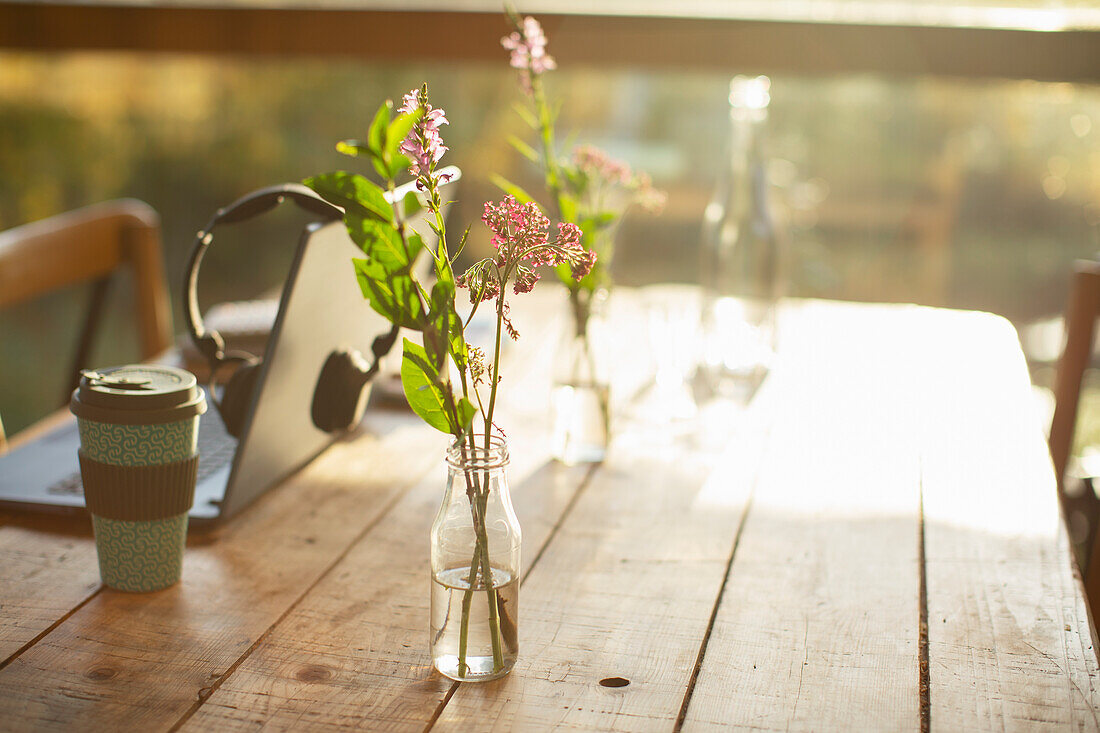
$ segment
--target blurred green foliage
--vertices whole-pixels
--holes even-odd
[[[791,295],[915,302],[995,311],[1020,322],[1061,311],[1071,260],[1096,252],[1100,200],[1100,89],[1073,85],[851,76],[834,78],[773,78],[769,143],[775,199],[791,243]],[[518,93],[503,50],[500,64],[370,65],[346,62],[104,54],[0,54],[0,230],[108,198],[131,196],[145,200],[162,213],[167,274],[177,314],[182,271],[194,234],[216,209],[253,189],[349,165],[334,149],[333,141],[363,136],[378,103],[428,81],[434,104],[448,111],[446,163],[464,168],[454,220],[477,221],[483,201],[501,197],[487,176],[496,171],[530,190],[538,186],[537,172],[509,147],[505,138],[525,131],[510,107]],[[726,123],[727,75],[574,68],[552,72],[546,83],[564,105],[558,127],[653,175],[655,184],[671,193],[663,216],[628,215],[619,233],[614,277],[624,284],[696,280],[699,223],[717,173]],[[79,293],[7,310],[0,315],[0,410],[11,433],[57,406],[82,305]],[[221,231],[204,267],[201,287],[203,304],[254,297],[281,282],[304,218],[281,209],[262,220]],[[119,363],[135,358],[127,284],[119,282],[95,364]],[[480,257],[488,243],[482,227],[474,226],[468,257]],[[869,219],[859,207],[881,213]]]

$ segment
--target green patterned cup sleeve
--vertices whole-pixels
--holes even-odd
[[[162,589],[178,582],[181,576],[183,555],[186,538],[188,515],[184,513],[174,517],[149,521],[122,521],[92,515],[101,577],[105,585],[118,590],[134,592],[148,592]]]
[[[98,422],[77,418],[82,452],[91,459],[104,463],[127,466],[140,466],[176,462],[192,457],[197,450],[198,416],[174,422],[149,425],[129,425]]]

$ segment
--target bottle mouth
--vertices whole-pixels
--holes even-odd
[[[767,76],[750,77],[738,75],[731,80],[729,98],[731,119],[755,122],[761,122],[768,118],[768,109],[770,102],[770,80]]]
[[[510,461],[507,444],[505,437],[498,435],[492,435],[486,448],[484,435],[475,435],[471,447],[471,439],[453,443],[449,448],[446,455],[446,461],[449,466],[457,470],[485,470],[505,467]]]
[[[730,105],[735,108],[763,110],[769,106],[770,100],[770,79],[765,76],[750,77],[739,75],[731,79],[729,99]]]

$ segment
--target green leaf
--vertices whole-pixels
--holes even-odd
[[[422,251],[426,252],[431,256],[433,254],[423,242],[419,234],[414,230],[408,229],[406,236],[408,244],[408,254],[410,265],[415,262],[416,259]]]
[[[455,283],[455,279],[451,260],[446,249],[446,242],[440,237],[437,247],[437,254],[435,272],[437,280],[450,286],[453,290]],[[463,242],[466,240],[464,235]]]
[[[523,204],[534,201],[533,197],[528,194],[525,190],[508,180],[498,174],[492,173],[490,177],[491,182],[503,191],[515,197],[519,203]]]
[[[369,129],[367,142],[368,150],[381,160],[383,156],[383,151],[387,142],[386,137],[387,126],[391,117],[393,105],[391,100],[387,100],[378,109]]]
[[[559,170],[565,179],[568,185],[568,189],[574,194],[581,197],[588,190],[589,182],[589,177],[582,171],[569,165],[559,165]]]
[[[409,191],[405,196],[402,202],[402,214],[407,221],[424,208],[419,198],[414,191]]]
[[[358,157],[368,155],[370,151],[366,144],[359,140],[349,139],[337,143],[336,150],[341,153],[353,157]]]
[[[387,273],[377,262],[365,259],[353,259],[357,279],[363,294],[375,311],[397,325],[418,331],[423,328],[423,309],[413,280],[407,275]]]
[[[379,177],[386,180],[396,177],[391,173],[390,166],[386,165],[381,158],[371,154],[370,160]]]
[[[388,176],[383,176],[392,179],[396,179],[401,173],[409,168],[411,164],[410,158],[399,152],[392,157],[389,165]]]
[[[613,225],[617,219],[617,215],[612,212],[604,212],[592,215],[579,217],[577,224],[581,229],[588,249],[593,249],[593,244],[602,233]]]
[[[524,122],[530,127],[535,130],[539,129],[539,121],[533,112],[526,106],[519,103],[514,103],[513,108]]]
[[[358,258],[353,258],[353,264],[358,282],[364,297],[375,311],[392,322],[398,321],[399,317],[391,289],[385,283],[384,279],[379,279],[376,271],[369,260]]]
[[[477,411],[476,407],[466,398],[462,396],[459,400],[456,406],[459,420],[459,429],[455,434],[461,435],[467,432]]]
[[[386,199],[383,191],[380,187],[363,176],[342,171],[335,171],[306,179],[304,183],[329,202],[344,209],[346,216],[357,213],[388,224],[393,222],[393,209]]]
[[[553,109],[547,108],[547,112],[549,124],[552,128],[556,123],[564,105],[564,100],[559,99],[555,103]]]
[[[345,214],[345,222],[349,235],[371,261],[377,263],[387,273],[395,273],[408,270],[413,258],[407,250],[397,230],[390,224],[385,224],[371,218],[367,218],[352,214]],[[414,233],[409,235],[409,239],[416,235]]]
[[[436,235],[437,241],[443,237],[443,233],[436,223],[433,219],[428,219],[428,225],[431,231]]]
[[[450,258],[452,262],[458,259],[460,255],[465,248],[472,225],[468,225],[461,238],[457,249],[452,257]]]
[[[559,198],[562,219],[567,222],[575,222],[577,216],[578,204],[575,198],[563,193]]]
[[[466,362],[467,348],[463,333],[462,319],[457,312],[455,301],[456,290],[453,280],[440,279],[433,287],[431,294],[431,305],[429,319],[433,327],[446,345],[447,352],[455,361],[457,366],[463,368]]]
[[[399,153],[399,147],[408,135],[413,126],[422,118],[422,110],[418,109],[400,115],[389,124],[386,134],[386,141],[383,147],[383,157],[388,162],[392,162]]]
[[[447,409],[447,396],[441,385],[439,374],[431,364],[424,348],[405,338],[403,342],[403,355],[401,369],[401,375],[403,390],[411,408],[419,416],[430,426],[444,433],[460,434],[462,427],[454,425],[454,417]]]
[[[507,140],[519,153],[532,162],[537,164],[541,161],[538,152],[524,141],[513,135],[509,135]]]

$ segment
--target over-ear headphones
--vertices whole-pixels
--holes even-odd
[[[188,330],[197,349],[208,362],[210,370],[210,396],[216,395],[212,388],[218,372],[226,365],[237,365],[224,387],[220,400],[213,398],[229,434],[240,437],[260,372],[262,359],[244,351],[226,351],[224,340],[216,330],[206,330],[198,307],[197,288],[198,273],[204,255],[211,243],[214,228],[219,224],[245,221],[272,209],[288,198],[304,210],[327,222],[343,218],[342,210],[328,203],[308,188],[299,184],[285,184],[255,191],[218,210],[204,228],[198,232],[189,261],[184,288],[185,298],[184,316]],[[374,362],[369,366],[357,351],[334,351],[327,359],[320,373],[313,397],[312,416],[315,425],[322,430],[333,432],[353,427],[362,416],[365,405],[365,387],[378,370],[380,359],[392,348],[400,329],[395,325],[389,332],[374,339],[372,346]]]

